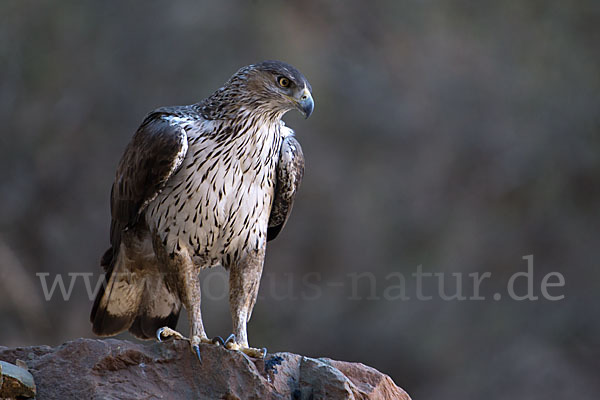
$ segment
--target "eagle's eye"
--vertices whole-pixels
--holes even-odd
[[[277,78],[277,81],[280,86],[284,88],[286,88],[290,86],[290,80],[287,78],[283,76],[281,76]]]

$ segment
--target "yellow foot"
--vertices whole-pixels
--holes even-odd
[[[220,344],[225,346],[225,343],[221,337],[217,337],[212,340],[205,336],[193,336],[190,338],[185,337],[180,333],[168,327],[163,327],[158,329],[156,334],[158,341],[162,342],[165,339],[171,337],[178,340],[184,340],[190,342],[190,347],[193,353],[197,356],[201,363],[202,360],[200,354],[200,350],[199,343],[212,344]]]
[[[156,333],[158,341],[161,342],[165,339],[169,337],[172,337],[179,340],[189,340],[189,339],[185,337],[180,333],[168,327],[163,327],[158,329]]]
[[[251,357],[256,358],[260,358],[262,359],[266,357],[267,352],[266,348],[259,349],[241,345],[237,343],[233,334],[228,337],[225,343],[226,348],[230,350],[240,351],[245,354]]]

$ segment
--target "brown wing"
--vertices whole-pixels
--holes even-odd
[[[267,240],[269,241],[274,239],[284,227],[290,215],[295,197],[303,177],[304,171],[304,157],[301,146],[294,136],[290,134],[283,139],[280,151],[279,161],[277,167],[277,181],[275,189],[275,195],[270,214],[267,235]]]
[[[111,248],[106,251],[101,262],[105,270],[104,283],[96,297],[90,317],[95,333],[101,335],[113,335],[131,326],[131,331],[138,337],[147,339],[153,336],[157,326],[169,325],[174,328],[177,322],[180,306],[179,302],[157,276],[153,275],[154,270],[148,270],[145,281],[137,282],[128,276],[122,277],[117,274],[113,278],[113,272],[124,272],[125,265],[118,266],[121,237],[125,229],[135,228],[139,218],[147,206],[161,191],[170,177],[179,169],[187,151],[187,135],[181,127],[171,124],[165,118],[169,113],[158,111],[149,115],[138,129],[125,151],[118,167],[111,193]],[[148,287],[152,290],[152,298],[145,298]]]
[[[161,191],[170,177],[179,169],[187,151],[188,144],[186,132],[181,127],[172,124],[165,119],[166,115],[161,112],[154,112],[147,117],[137,131],[126,149],[118,167],[111,193],[111,212],[112,216],[111,231],[111,242],[113,249],[118,250],[120,239],[120,234],[124,229],[134,226],[147,206]]]

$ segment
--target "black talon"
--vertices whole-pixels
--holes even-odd
[[[226,342],[219,336],[217,336],[212,339],[212,343],[215,344],[219,343],[221,346],[226,347]]]
[[[235,342],[236,339],[235,334],[231,334],[225,341],[226,345],[227,344],[231,342]]]
[[[200,363],[202,363],[202,359],[200,351],[199,345],[193,345],[193,348],[196,353],[197,356]]]
[[[241,354],[248,362],[252,364],[254,363],[253,359],[242,351],[238,351],[237,353]]]
[[[159,342],[162,342],[162,340],[161,336],[163,331],[164,331],[164,327],[162,327],[158,329],[156,333],[157,338]]]

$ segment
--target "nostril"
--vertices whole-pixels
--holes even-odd
[[[306,100],[308,98],[307,95],[303,95],[301,98],[301,100]]]

